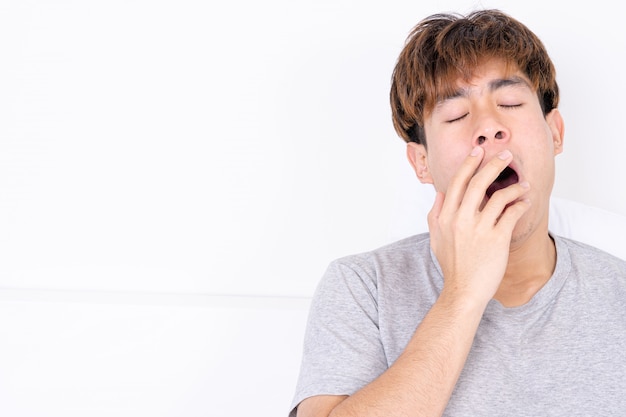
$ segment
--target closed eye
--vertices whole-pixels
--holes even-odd
[[[514,108],[518,108],[522,106],[521,102],[520,104],[500,104],[499,107],[509,109]]]
[[[447,120],[446,123],[453,123],[457,121],[459,121],[465,118],[470,113],[466,113],[461,116],[450,120]]]

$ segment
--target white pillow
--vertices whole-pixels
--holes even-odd
[[[596,247],[623,259],[626,259],[626,216],[619,215],[602,209],[566,199],[552,197],[549,216],[549,230],[554,234],[570,238]]]
[[[596,247],[623,259],[626,259],[626,216],[563,198],[552,197],[550,206],[549,219],[549,229],[553,234],[573,239]],[[391,220],[388,239],[394,241],[410,235],[429,231],[426,218],[434,199],[434,192],[431,187],[425,187],[418,185],[409,193],[402,194],[402,198],[397,201]]]

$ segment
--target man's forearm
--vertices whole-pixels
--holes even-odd
[[[469,301],[443,294],[421,323],[402,354],[392,366],[378,378],[353,395],[347,398],[334,408],[329,417],[357,416],[362,417],[379,416],[383,417],[402,416],[440,416],[445,409],[466,360],[485,307],[484,305],[473,305]]]

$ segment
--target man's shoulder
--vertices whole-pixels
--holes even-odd
[[[325,275],[325,282],[334,282],[338,279],[345,281],[367,282],[367,285],[373,288],[378,286],[381,279],[392,281],[398,277],[409,275],[415,277],[427,275],[435,271],[434,262],[431,255],[429,234],[425,233],[408,237],[385,245],[369,251],[349,255],[335,259],[330,264]]]
[[[567,252],[573,266],[579,268],[585,268],[608,270],[612,270],[626,276],[626,260],[620,258],[603,250],[589,244],[580,241],[565,237],[555,236],[557,243],[557,247],[560,246],[567,249]]]
[[[360,265],[385,262],[393,262],[400,259],[415,258],[421,258],[425,256],[430,256],[430,238],[429,233],[422,233],[405,238],[385,245],[369,251],[352,254],[334,260],[332,264],[351,265]]]

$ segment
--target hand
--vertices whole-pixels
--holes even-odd
[[[482,208],[486,197],[486,190],[504,168],[510,164],[512,156],[509,150],[503,151],[485,164],[483,168],[477,171],[484,157],[484,149],[477,146],[465,160],[449,184],[446,195],[438,191],[433,207],[428,216],[428,221],[431,238],[431,246],[441,267],[444,277],[444,291],[458,296],[469,297],[486,305],[496,292],[506,270],[513,230],[517,222],[528,209],[530,202],[520,198],[530,188],[527,183],[511,185],[495,192]]]

